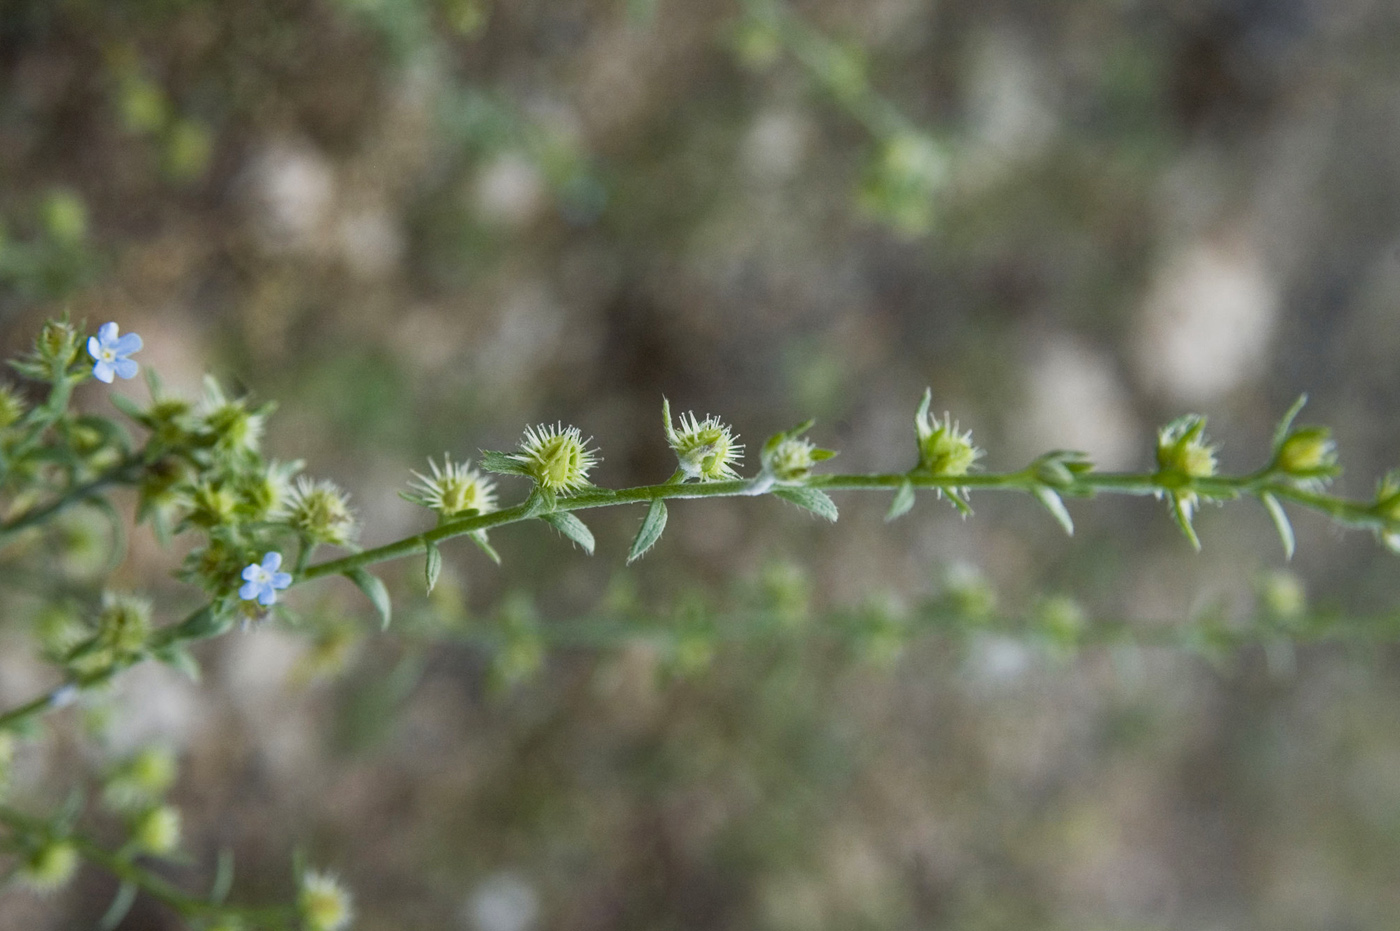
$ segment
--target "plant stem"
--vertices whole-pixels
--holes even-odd
[[[84,483],[74,486],[55,499],[44,505],[33,508],[18,516],[0,524],[0,542],[27,527],[32,526],[112,485],[128,483],[136,477],[134,469],[142,464],[141,454],[131,454],[104,472]]]
[[[813,475],[800,484],[804,487],[832,491],[894,491],[907,483],[917,488],[949,492],[970,489],[1028,492],[1048,490],[1067,497],[1087,497],[1102,493],[1144,496],[1196,494],[1206,499],[1231,499],[1243,496],[1271,495],[1321,512],[1344,524],[1400,533],[1400,522],[1381,517],[1370,503],[1338,498],[1302,487],[1266,469],[1241,476],[1215,476],[1183,480],[1160,473],[1080,473],[1063,485],[1047,485],[1031,466],[1021,471],[951,475],[923,472]],[[688,483],[676,482],[674,475],[664,483],[621,489],[591,488],[556,502],[552,510],[542,507],[540,497],[533,493],[522,503],[499,511],[446,521],[435,528],[384,545],[306,567],[296,573],[293,585],[424,552],[428,546],[451,538],[540,517],[545,514],[671,499],[686,499],[753,496],[760,487],[765,491],[785,486],[756,486],[756,479]],[[128,461],[41,509],[0,527],[0,535],[24,522],[29,523],[120,478],[132,464]],[[12,727],[55,706],[58,688],[0,715],[0,729]],[[69,683],[84,690],[111,678],[121,669],[114,667]],[[188,635],[172,626],[164,644],[216,635],[227,627],[215,627],[202,633]]]
[[[283,928],[290,927],[296,911],[289,906],[240,907],[223,905],[190,895],[131,859],[106,850],[88,837],[78,834],[69,834],[64,837],[86,860],[116,877],[120,881],[134,886],[167,905],[185,917],[230,915],[263,925],[270,924]],[[48,829],[42,822],[8,806],[0,805],[0,822],[16,834],[48,833]]]

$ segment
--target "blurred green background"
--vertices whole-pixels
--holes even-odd
[[[1354,497],[1400,458],[1400,8],[1387,0],[1041,0],[814,0],[0,0],[0,342],[12,356],[57,312],[143,334],[142,361],[191,394],[206,370],[278,407],[265,447],[349,488],[372,546],[427,525],[396,493],[430,455],[510,448],[527,422],[575,423],[602,448],[604,486],[660,481],[674,468],[660,431],[660,403],[726,417],[750,445],[811,415],[842,470],[904,469],[913,458],[912,412],[925,385],[1004,469],[1054,447],[1085,448],[1104,469],[1149,468],[1156,425],[1189,409],[1208,415],[1227,471],[1259,466],[1275,420],[1301,391],[1312,399],[1302,419],[1334,427]],[[377,636],[354,589],[335,581],[297,593],[309,632],[265,629],[209,645],[199,687],[163,669],[132,672],[91,750],[62,744],[29,775],[73,773],[73,759],[159,740],[179,749],[190,862],[169,875],[202,887],[220,846],[238,854],[237,899],[287,898],[294,847],[350,882],[367,929],[1318,929],[1394,928],[1400,902],[1400,678],[1389,644],[1250,647],[1213,659],[1185,648],[1050,650],[1002,633],[905,637],[902,618],[947,594],[1027,617],[1052,593],[1148,631],[1230,624],[1254,612],[1259,579],[1284,563],[1265,514],[1242,503],[1202,513],[1197,557],[1154,501],[1071,503],[1079,532],[1070,542],[1032,501],[977,494],[972,520],[928,499],[897,525],[881,522],[888,500],[846,495],[836,527],[773,500],[677,503],[661,544],[636,567],[621,567],[641,512],[598,512],[592,559],[535,525],[498,532],[499,570],[468,544],[448,548],[444,586],[424,600],[416,561],[389,570],[402,607],[399,631]],[[1364,616],[1394,609],[1397,562],[1371,540],[1300,514],[1294,571],[1316,606]],[[0,927],[69,930],[95,922],[114,884],[90,871],[66,898],[0,897]],[[138,533],[121,578],[175,601],[174,555]],[[777,613],[782,636],[716,637],[711,613]],[[7,655],[0,693],[24,699],[42,672]],[[830,636],[822,621],[842,609],[883,619],[859,637]],[[608,622],[625,614],[681,635],[622,638]],[[123,928],[178,928],[160,907],[141,901]],[[539,623],[579,631],[572,645],[532,640]]]

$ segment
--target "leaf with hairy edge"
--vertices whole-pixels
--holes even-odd
[[[652,501],[642,524],[633,542],[626,563],[631,564],[641,557],[655,544],[662,534],[667,523],[668,513],[664,500],[658,498]]]
[[[915,504],[915,492],[912,483],[906,480],[901,484],[896,492],[885,518],[885,522],[891,522],[907,514]]]
[[[389,627],[391,619],[391,603],[387,589],[381,580],[363,569],[355,568],[342,573],[359,588],[370,599],[380,616],[382,631]]]
[[[486,531],[484,530],[478,530],[469,532],[468,536],[498,567],[501,563],[501,558],[499,554],[489,542]]]
[[[943,488],[942,492],[949,500],[959,512],[964,519],[974,514],[970,504],[964,496],[962,492],[954,488]]]
[[[1294,421],[1305,405],[1308,399],[1306,394],[1302,394],[1298,398],[1283,416],[1275,429],[1272,446],[1276,455],[1288,437]]]
[[[524,467],[511,455],[503,452],[482,450],[480,461],[481,467],[487,471],[499,474],[506,474],[529,475]]]
[[[1069,537],[1074,535],[1074,528],[1072,520],[1060,496],[1052,490],[1043,486],[1037,486],[1032,489],[1032,493],[1060,524]]]
[[[1296,542],[1291,524],[1281,504],[1275,496],[1266,492],[1260,495],[1260,499],[1272,519],[1283,546],[1286,560],[1291,560],[1294,554]]]
[[[221,848],[218,853],[214,880],[209,895],[209,900],[216,904],[221,904],[227,897],[231,890],[234,877],[234,859],[233,854],[228,848]]]
[[[547,522],[563,535],[581,547],[587,554],[592,555],[595,544],[593,534],[582,521],[569,512],[555,512],[542,515],[541,519]]]
[[[137,897],[138,888],[133,882],[122,882],[119,886],[109,907],[96,926],[99,931],[113,931],[120,926],[128,914]]]
[[[1199,539],[1193,527],[1188,505],[1183,499],[1182,495],[1173,493],[1171,497],[1171,510],[1173,518],[1194,549],[1198,552],[1202,549]]]
[[[818,489],[800,486],[774,488],[773,494],[783,499],[810,511],[831,522],[836,522],[838,515],[837,506],[827,494]]]
[[[442,557],[439,547],[434,543],[429,541],[425,543],[425,573],[426,591],[430,594],[435,586],[440,575],[442,567]]]

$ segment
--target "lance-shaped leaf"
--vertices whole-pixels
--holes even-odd
[[[178,642],[152,650],[152,655],[159,661],[184,674],[193,682],[198,683],[201,678],[201,670],[197,661],[186,647]]]
[[[137,897],[138,887],[133,882],[121,882],[108,908],[96,925],[97,931],[113,931],[120,926],[128,914]]]
[[[222,847],[218,853],[214,878],[209,895],[209,901],[216,904],[220,904],[225,901],[232,888],[234,877],[234,856],[231,850]]]
[[[1183,494],[1173,493],[1169,496],[1171,500],[1171,513],[1176,523],[1192,546],[1198,553],[1201,549],[1201,544],[1192,524],[1191,506]]]
[[[668,515],[667,507],[663,499],[658,498],[652,501],[641,526],[633,542],[626,562],[630,564],[640,558],[655,544],[662,534],[666,526]]]
[[[1032,487],[1032,493],[1060,524],[1069,537],[1074,535],[1074,526],[1071,518],[1060,496],[1054,491],[1042,485]]]
[[[528,472],[515,456],[504,452],[482,450],[480,461],[481,467],[487,471],[499,474],[529,475]]]
[[[501,563],[501,558],[499,554],[489,542],[485,529],[468,532],[469,537],[498,567]]]
[[[1294,421],[1305,405],[1308,399],[1306,394],[1302,394],[1298,398],[1283,416],[1275,429],[1272,446],[1274,454],[1278,453],[1288,436]]]
[[[387,589],[380,579],[363,569],[355,568],[344,572],[345,577],[351,580],[372,602],[381,619],[381,629],[387,629],[391,621],[391,603]]]
[[[825,493],[818,489],[801,486],[781,486],[773,490],[774,495],[810,511],[831,522],[835,522],[839,516],[835,502]]]
[[[1296,542],[1291,524],[1281,504],[1275,496],[1266,492],[1260,495],[1260,500],[1268,512],[1280,537],[1287,560],[1291,560],[1295,551]]]
[[[587,554],[592,555],[595,545],[594,536],[587,526],[578,518],[566,511],[564,512],[555,512],[542,515],[541,519],[547,522],[563,535],[581,547]]]
[[[955,488],[944,488],[940,490],[951,502],[964,518],[971,516],[973,512],[971,507],[962,490]]]
[[[442,567],[442,557],[439,546],[428,540],[425,544],[425,575],[426,591],[430,594],[435,586],[440,575]]]
[[[896,492],[885,518],[885,522],[891,522],[907,514],[915,504],[915,492],[911,481],[905,480],[901,484]]]

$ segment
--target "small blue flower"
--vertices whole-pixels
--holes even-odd
[[[97,337],[89,337],[87,347],[90,356],[96,361],[93,368],[94,376],[105,383],[112,383],[115,375],[128,380],[137,374],[139,365],[128,357],[143,347],[142,338],[134,332],[118,337],[119,327],[114,321],[100,326]]]
[[[247,566],[241,573],[245,583],[239,590],[240,597],[245,600],[257,600],[259,604],[265,607],[275,603],[277,590],[284,589],[291,585],[292,578],[290,574],[278,571],[282,560],[281,553],[272,551],[265,554],[261,564],[254,563]]]

